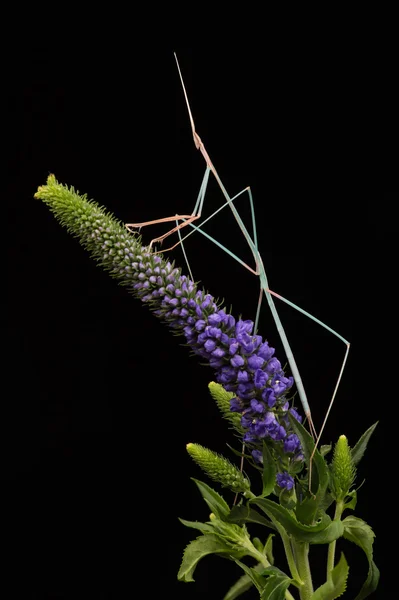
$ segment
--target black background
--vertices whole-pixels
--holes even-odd
[[[103,273],[33,194],[50,173],[99,202],[125,222],[139,222],[192,211],[205,166],[193,143],[185,104],[171,48],[157,52],[132,51],[122,45],[65,52],[46,45],[30,47],[14,74],[10,91],[12,141],[9,150],[7,197],[8,263],[5,409],[2,466],[7,563],[9,598],[44,599],[159,597],[218,600],[239,575],[238,566],[210,556],[199,564],[193,585],[176,582],[183,548],[196,534],[179,523],[178,518],[206,520],[209,513],[190,477],[205,478],[186,454],[185,445],[192,440],[234,458],[225,445],[235,443],[206,389],[214,373],[189,356],[187,349],[135,299]],[[305,40],[299,47],[256,50],[239,46],[215,50],[185,48],[177,49],[198,132],[231,196],[250,185],[253,192],[260,249],[272,289],[320,319],[352,343],[350,356],[322,442],[328,444],[344,432],[352,445],[375,420],[381,421],[359,470],[358,483],[364,480],[355,514],[365,519],[376,530],[375,561],[383,569],[385,517],[378,500],[393,494],[383,453],[392,435],[392,391],[397,383],[383,336],[391,328],[389,289],[392,283],[395,190],[382,175],[375,192],[371,192],[362,159],[370,130],[370,105],[366,92],[373,84],[362,78],[361,58],[356,51],[344,57],[326,48],[316,52]],[[345,352],[344,343],[282,302],[278,308],[305,384],[317,428],[322,422]],[[198,233],[187,239],[186,248],[195,279],[244,318],[254,318],[259,286],[256,278]],[[229,209],[223,210],[205,229],[252,265],[252,258]],[[351,568],[353,598],[368,570],[361,551],[342,544]],[[259,330],[276,349],[276,355],[285,361],[274,323],[265,304]],[[204,218],[222,204],[223,198],[212,180],[203,211]],[[323,548],[313,550],[317,583],[323,583]],[[165,225],[142,229],[145,242],[167,230]],[[243,195],[236,204],[249,227],[248,199]],[[184,261],[179,247],[170,254],[179,266]],[[391,98],[389,83],[383,98]]]

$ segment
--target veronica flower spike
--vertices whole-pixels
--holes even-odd
[[[161,236],[150,241],[149,249],[156,242],[162,243],[168,236],[177,232],[180,240],[172,246],[163,251],[172,251],[177,245],[181,244],[191,278],[193,278],[183,245],[184,240],[194,233],[199,232],[219,247],[253,274],[259,277],[260,289],[253,331],[257,331],[259,318],[263,297],[267,300],[285,351],[286,356],[292,372],[298,393],[312,436],[316,440],[315,449],[318,445],[336,396],[349,353],[350,343],[343,337],[324,323],[295,304],[270,289],[264,265],[258,249],[256,223],[253,199],[250,187],[244,189],[234,196],[230,197],[223,184],[196,129],[178,60],[175,53],[175,58],[186,103],[195,147],[201,152],[206,164],[206,169],[194,209],[191,215],[177,215],[146,222],[125,224],[128,230],[138,229],[152,224],[175,221],[176,226]],[[272,297],[275,297],[291,306],[329,331],[341,340],[346,345],[346,350],[333,393],[328,406],[324,421],[318,433],[312,421],[311,411],[304,386],[295,359]],[[229,206],[249,246],[255,260],[255,268],[252,268],[217,240],[205,232],[202,227],[217,214]],[[200,218],[210,174],[214,176],[226,202],[199,225],[192,223]],[[242,220],[234,202],[246,192],[248,194],[252,219],[252,225],[253,235],[251,236]],[[194,230],[182,237],[181,229],[186,226],[190,226]]]
[[[326,457],[332,449],[331,445],[317,449],[321,434],[336,394],[349,351],[349,343],[340,335],[300,308],[270,290],[257,242],[255,214],[251,191],[249,187],[231,198],[226,191],[195,128],[183,81],[179,70],[195,143],[207,165],[193,214],[161,219],[155,222],[176,222],[175,227],[146,246],[136,229],[152,222],[124,224],[98,204],[50,175],[45,185],[39,187],[35,196],[47,206],[61,225],[73,235],[97,263],[122,285],[176,335],[180,335],[192,354],[211,368],[213,380],[209,384],[209,392],[238,442],[240,450],[230,447],[235,457],[235,462],[201,444],[201,440],[187,440],[186,450],[190,457],[214,484],[222,488],[223,495],[201,480],[193,480],[207,506],[208,521],[204,522],[179,519],[185,526],[196,530],[197,537],[185,547],[177,577],[180,582],[194,582],[193,575],[199,560],[210,554],[222,556],[243,572],[222,599],[235,600],[253,586],[260,600],[333,600],[345,594],[349,575],[349,567],[343,552],[336,561],[337,542],[343,537],[366,554],[368,573],[354,600],[364,600],[376,590],[380,573],[373,559],[374,532],[364,520],[353,515],[343,517],[344,511],[355,511],[360,486],[356,487],[357,468],[377,423],[371,426],[352,448],[345,434],[340,435],[329,462]],[[326,417],[319,433],[315,429],[301,378],[274,303],[274,295],[329,330],[346,344],[346,352]],[[260,291],[255,320],[234,316],[193,278],[184,249],[184,240],[194,232],[201,233],[260,279]],[[203,230],[201,226],[228,205],[231,210],[254,256],[255,268],[251,267]],[[273,347],[258,332],[258,322],[263,296],[266,298],[283,343],[292,374],[285,373]],[[171,249],[181,243],[189,274],[185,274],[152,245],[161,241],[176,232],[180,239]],[[200,218],[210,174],[215,177],[226,202],[199,225],[193,223]],[[248,232],[234,204],[244,192],[248,193],[252,218],[252,237]],[[312,546],[328,545],[325,571],[320,571],[321,552],[316,549],[317,566],[312,575]],[[280,540],[285,552],[285,565],[274,565],[273,538]],[[302,423],[303,418],[292,402],[294,382],[310,427],[310,434]],[[152,598],[158,595],[151,580],[146,595]],[[193,229],[182,238],[181,230],[188,226]],[[253,537],[250,529],[255,526],[261,537]],[[267,528],[263,538],[261,527]],[[312,478],[312,463],[316,476]]]
[[[295,600],[295,587],[301,600],[335,599],[345,591],[349,570],[344,555],[335,563],[336,541],[343,536],[363,548],[369,563],[369,573],[358,598],[365,598],[377,588],[379,573],[372,557],[373,531],[364,521],[351,515],[342,520],[342,513],[356,506],[355,467],[362,457],[375,425],[369,428],[352,450],[344,436],[340,436],[331,466],[317,450],[314,456],[318,476],[311,494],[308,488],[309,474],[302,474],[315,446],[313,439],[301,424],[301,417],[290,404],[287,397],[294,383],[293,377],[286,376],[273,348],[255,331],[252,320],[236,319],[210,295],[161,255],[152,253],[147,246],[143,246],[139,235],[129,233],[119,221],[94,202],[61,184],[51,175],[44,186],[40,186],[35,196],[46,204],[58,220],[108,273],[124,286],[176,334],[184,336],[186,346],[212,368],[216,382],[209,383],[209,389],[223,415],[251,454],[236,452],[261,474],[261,488],[258,493],[247,475],[226,458],[195,442],[187,443],[187,452],[211,480],[241,497],[231,508],[223,497],[205,483],[194,480],[211,512],[207,523],[181,520],[184,525],[199,530],[203,534],[186,547],[178,574],[179,581],[192,582],[195,568],[201,558],[212,553],[228,558],[244,570],[244,574],[225,596],[225,600],[233,600],[253,585],[258,589],[260,599]],[[282,539],[289,568],[288,575],[273,565],[272,534],[263,542],[251,536],[247,526],[254,522],[276,530]],[[329,545],[326,582],[314,590],[309,561],[310,544],[325,544]],[[256,567],[249,567],[241,561],[244,556],[257,561]],[[336,507],[333,521],[326,511],[334,500]]]

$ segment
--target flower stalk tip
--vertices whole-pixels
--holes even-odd
[[[236,492],[246,492],[250,490],[249,481],[243,475],[240,470],[224,457],[198,444],[190,443],[186,447],[188,452],[192,458],[210,478],[219,483],[223,486],[227,487]]]
[[[349,492],[354,482],[356,475],[356,468],[353,461],[351,450],[348,444],[348,441],[345,435],[341,435],[338,440],[334,448],[334,452],[331,467],[331,488],[334,496],[337,502],[342,502]]]

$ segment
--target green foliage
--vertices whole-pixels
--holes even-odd
[[[230,512],[230,509],[226,501],[214,490],[206,484],[193,478],[192,479],[196,484],[203,498],[207,504],[212,513],[216,514],[220,519],[226,520]]]
[[[272,455],[265,441],[263,441],[263,469],[262,480],[263,482],[262,497],[266,497],[270,495],[273,491],[275,487],[276,483],[276,472],[277,474],[276,464]]]
[[[378,424],[378,421],[368,429],[361,437],[357,443],[352,450],[352,456],[353,462],[355,466],[359,463],[362,458],[364,454],[371,436]]]
[[[332,571],[331,574],[326,583],[321,586],[315,591],[310,600],[334,600],[339,597],[342,596],[346,589],[349,571],[349,567],[346,561],[344,554],[342,554],[339,562]]]
[[[332,521],[328,514],[322,513],[318,522],[313,525],[307,525],[300,522],[296,519],[292,512],[281,506],[275,502],[265,498],[254,498],[249,501],[250,504],[255,504],[273,521],[277,521],[295,540],[312,544],[328,544],[342,536],[343,532],[343,526],[341,521],[337,520]]]
[[[362,520],[352,515],[345,518],[343,522],[344,530],[344,537],[359,546],[365,552],[369,565],[369,569],[367,578],[359,594],[357,595],[355,600],[363,600],[371,594],[377,587],[380,574],[378,569],[373,560],[373,548],[372,548],[375,535],[370,526]]]
[[[269,575],[261,594],[261,600],[284,600],[285,596],[285,593],[292,581],[287,575],[275,567],[271,567],[263,571],[262,575]]]
[[[211,554],[216,554],[223,555],[227,558],[239,558],[245,555],[246,551],[239,548],[233,549],[231,545],[223,541],[219,536],[211,534],[206,534],[189,543],[184,552],[182,562],[177,576],[179,581],[190,582],[194,582],[193,574],[199,561],[205,556]]]
[[[253,585],[253,581],[251,577],[246,573],[239,578],[235,584],[231,587],[227,593],[223,598],[223,600],[234,600],[250,589]],[[259,564],[252,568],[258,573],[259,573],[264,569],[263,565]]]
[[[305,461],[309,469],[311,464],[312,473],[311,482],[311,493],[309,493],[308,487],[309,477],[303,478],[303,482],[302,493],[305,497],[302,501],[297,503],[296,514],[298,520],[305,524],[312,524],[324,501],[327,491],[329,480],[329,474],[328,467],[324,458],[315,447],[314,441],[310,435],[306,430],[293,416],[289,414],[289,419],[293,429],[299,438],[305,458]],[[312,454],[314,459],[311,460]]]

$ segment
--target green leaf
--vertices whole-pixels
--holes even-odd
[[[357,502],[357,494],[356,490],[354,490],[347,495],[347,498],[351,498],[344,504],[343,510],[350,509],[354,510],[356,506]]]
[[[330,543],[343,535],[343,526],[341,520],[336,520],[332,521],[328,515],[323,514],[319,522],[313,525],[306,525],[297,521],[293,515],[288,510],[276,503],[266,498],[255,498],[248,501],[260,507],[270,519],[274,519],[283,526],[287,533],[291,534],[296,540],[313,544],[323,544]]]
[[[326,582],[317,589],[311,597],[311,600],[334,600],[339,597],[345,592],[349,572],[349,568],[344,555],[342,552],[339,563],[335,566]]]
[[[207,534],[197,538],[197,539],[189,543],[184,552],[182,562],[177,576],[179,581],[188,582],[194,582],[193,574],[198,563],[204,556],[211,554],[224,554],[231,558],[244,556],[246,551],[240,550],[240,551],[232,549],[233,548],[215,535],[211,535]]]
[[[233,507],[227,519],[229,523],[230,522],[239,524],[250,523],[256,523],[265,526],[274,530],[276,529],[273,523],[268,520],[252,508],[247,505],[241,505]]]
[[[270,495],[273,491],[276,484],[276,464],[268,447],[265,441],[263,439],[263,472],[262,476],[263,484],[263,488],[261,496],[266,497]]]
[[[295,508],[297,503],[294,495],[293,490],[288,490],[284,488],[280,491],[279,497],[279,501],[280,505],[285,507],[286,509],[290,510]]]
[[[320,450],[320,454],[324,457],[331,451],[332,447],[332,445],[330,444],[328,445],[321,445]]]
[[[324,498],[321,502],[319,506],[319,509],[326,512],[329,507],[333,504],[334,500],[333,496],[329,493],[326,493],[325,497]]]
[[[204,533],[214,533],[214,530],[211,524],[204,523],[195,521],[196,522],[190,521],[189,521],[179,518],[179,521],[184,525],[190,528],[196,529],[201,531]]]
[[[228,505],[222,496],[221,496],[208,485],[196,479],[192,478],[192,479],[196,484],[200,491],[202,496],[210,509],[216,516],[223,520],[229,515],[230,509]]]
[[[236,583],[232,586],[222,600],[234,600],[244,593],[250,589],[253,585],[252,579],[246,573],[238,579]],[[258,572],[262,571],[264,567],[260,564],[259,564],[252,568]]]
[[[285,600],[285,593],[288,588],[293,580],[286,575],[282,572],[280,571],[275,574],[270,575],[262,591],[261,600]],[[264,575],[267,571],[271,571],[271,569],[267,569],[263,573]]]
[[[235,561],[244,571],[246,575],[247,575],[251,582],[257,589],[260,593],[262,591],[265,583],[263,578],[255,568],[249,567],[240,561],[236,559]]]
[[[309,524],[313,522],[317,511],[324,499],[329,481],[329,472],[326,462],[317,448],[312,459],[312,492],[313,496],[305,499],[302,503],[298,504],[296,513],[299,520],[305,524]],[[314,441],[311,436],[301,424],[288,412],[288,417],[293,428],[300,440],[305,459],[309,470],[310,459],[315,447]]]
[[[274,563],[274,558],[272,548],[273,541],[273,537],[275,537],[275,534],[269,534],[269,535],[266,542],[264,547],[264,551],[263,551],[266,556],[267,559],[272,566]]]
[[[359,546],[366,554],[369,564],[369,569],[367,578],[355,600],[362,600],[370,595],[377,588],[380,574],[378,569],[373,560],[373,551],[372,547],[375,535],[372,529],[367,523],[360,519],[351,515],[347,517],[343,520],[344,532],[344,537]]]
[[[360,438],[356,444],[351,451],[354,464],[357,465],[360,461],[363,456],[370,438],[375,429],[378,424],[378,421],[368,429]]]
[[[263,553],[264,549],[264,546],[260,539],[257,537],[253,537],[252,539],[252,543],[255,548],[261,553]]]

